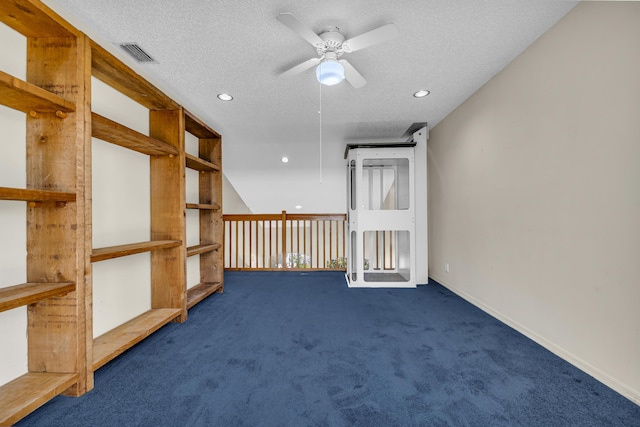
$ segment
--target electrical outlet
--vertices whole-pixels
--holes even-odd
[[[450,269],[449,267],[449,263],[445,263],[445,267],[444,268],[446,273],[449,273]]]

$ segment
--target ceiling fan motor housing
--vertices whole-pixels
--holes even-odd
[[[337,31],[329,31],[322,33],[318,36],[323,40],[324,43],[317,46],[317,54],[326,57],[326,54],[332,52],[336,54],[336,58],[340,57],[344,52],[342,45],[345,39],[343,35]]]

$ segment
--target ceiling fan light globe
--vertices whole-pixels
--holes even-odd
[[[335,85],[343,81],[345,77],[345,73],[344,68],[342,64],[336,61],[332,60],[328,60],[320,63],[316,68],[316,75],[318,82],[324,85],[331,86]]]

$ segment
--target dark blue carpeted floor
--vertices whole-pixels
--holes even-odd
[[[226,274],[225,294],[216,294],[192,309],[185,324],[170,324],[96,373],[94,390],[79,398],[57,397],[18,424],[28,426],[468,426],[640,426],[640,407],[628,400],[437,284],[411,289],[347,289],[342,273],[230,273]]]

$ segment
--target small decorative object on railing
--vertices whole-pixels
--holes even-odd
[[[327,268],[330,269],[345,269],[346,271],[347,263],[347,259],[344,257],[339,257],[329,260],[331,261],[327,261]]]
[[[331,261],[327,261],[327,269],[331,269],[346,270],[347,266],[347,258],[345,257],[340,257],[336,259],[332,259]],[[370,260],[366,259],[363,262],[363,266],[364,270],[369,270],[369,261]]]
[[[346,270],[346,214],[288,214],[284,211],[280,214],[258,214],[224,215],[225,229],[225,269],[234,270]]]

